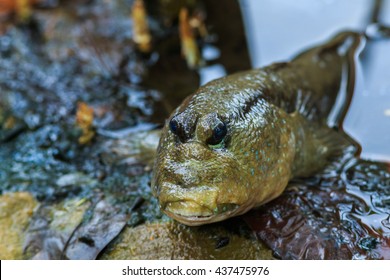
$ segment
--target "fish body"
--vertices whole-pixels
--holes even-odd
[[[280,63],[231,75],[212,81],[201,87],[184,101],[172,114],[164,127],[157,151],[152,182],[153,193],[158,199],[162,210],[169,216],[187,225],[198,225],[215,222],[242,214],[279,196],[293,177],[308,176],[324,168],[337,149],[334,133],[328,126],[330,113],[339,93],[344,90],[344,78],[350,82],[354,59],[363,40],[360,34],[352,32],[345,32],[336,36],[323,45],[305,51],[289,62]]]

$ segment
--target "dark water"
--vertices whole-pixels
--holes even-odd
[[[309,179],[291,183],[283,195],[270,203],[245,215],[244,219],[260,239],[264,241],[274,252],[277,258],[288,259],[390,259],[390,253],[390,121],[389,115],[390,101],[390,87],[388,77],[390,61],[388,50],[390,41],[383,40],[374,42],[368,41],[358,61],[359,72],[351,105],[342,126],[345,132],[354,139],[361,150],[360,157],[354,157],[352,152],[348,153],[326,172]],[[276,61],[289,59],[294,53],[311,45],[325,40],[334,34],[345,29],[363,31],[369,22],[373,11],[375,1],[301,1],[293,3],[289,1],[261,1],[241,0],[241,4],[247,29],[253,66],[261,66]],[[380,20],[388,19],[390,14],[390,1],[384,1],[380,14]]]

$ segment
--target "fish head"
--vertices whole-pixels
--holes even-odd
[[[280,187],[269,188],[271,174],[279,159],[278,143],[280,139],[279,132],[270,126],[275,126],[274,116],[265,105],[262,115],[255,119],[249,116],[243,120],[239,115],[237,107],[230,104],[241,104],[234,101],[229,103],[223,98],[214,101],[210,104],[199,94],[188,98],[170,117],[165,124],[162,132],[155,162],[152,181],[152,192],[158,199],[162,211],[179,222],[189,225],[198,225],[215,222],[245,213],[255,206],[267,201],[281,193]]]

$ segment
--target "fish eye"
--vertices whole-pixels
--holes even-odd
[[[208,139],[207,140],[207,144],[212,145],[217,145],[222,142],[222,141],[225,137],[227,133],[227,127],[225,123],[221,121],[215,126],[214,130],[213,128],[212,136]]]
[[[178,129],[179,125],[178,122],[174,116],[170,121],[169,123],[169,127],[172,133],[177,134]]]

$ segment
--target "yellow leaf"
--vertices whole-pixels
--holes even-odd
[[[196,42],[195,37],[192,26],[190,24],[191,19],[188,14],[188,10],[185,8],[181,8],[179,15],[179,28],[182,50],[182,54],[185,58],[188,66],[192,69],[201,66],[202,62],[201,56]]]
[[[93,112],[93,108],[89,107],[86,103],[82,102],[79,102],[77,111],[76,116],[76,123],[78,127],[82,130],[82,134],[77,141],[81,144],[85,144],[91,141],[95,134],[93,130],[92,125],[94,117]]]
[[[6,15],[14,13],[20,21],[25,21],[29,19],[31,15],[32,11],[32,5],[39,3],[39,2],[43,0],[0,0],[0,15]]]
[[[132,7],[131,15],[133,22],[133,40],[137,45],[140,51],[145,52],[149,52],[151,49],[151,44],[152,38],[150,33],[149,26],[147,20],[147,15],[145,7],[143,0],[135,0]]]

